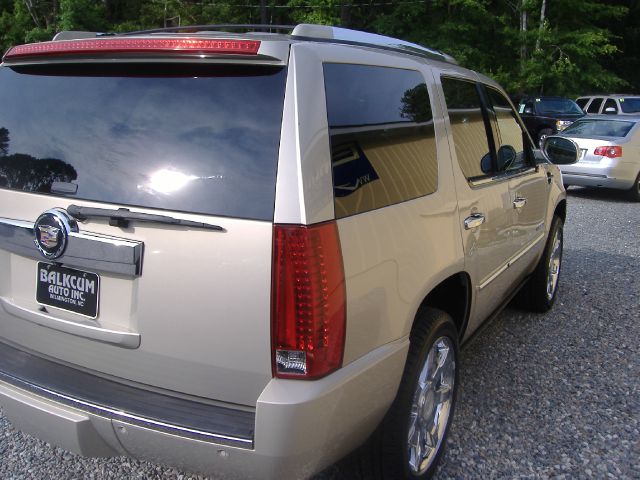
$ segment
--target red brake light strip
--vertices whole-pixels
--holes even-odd
[[[103,38],[99,39],[90,39],[46,42],[21,45],[11,48],[3,58],[8,59],[24,57],[54,55],[74,55],[86,53],[117,53],[156,52],[173,53],[210,54],[214,53],[221,54],[256,55],[260,46],[260,41],[246,40],[213,39],[175,38],[155,38],[151,39],[129,38]]]

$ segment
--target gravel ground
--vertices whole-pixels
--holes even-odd
[[[511,308],[504,311],[462,350],[459,401],[445,456],[436,478],[532,478],[591,478],[640,479],[640,208],[615,192],[590,191],[574,187],[569,190],[568,222],[565,226],[565,249],[560,291],[554,310],[544,315],[533,315]],[[87,459],[73,455],[16,431],[9,425],[0,409],[0,479],[85,479],[201,479],[173,469],[124,458],[106,459]],[[338,479],[344,476],[338,467],[333,467],[313,479],[318,480]]]

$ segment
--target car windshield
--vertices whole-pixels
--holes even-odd
[[[536,108],[539,114],[582,114],[583,112],[577,104],[573,100],[567,99],[541,99],[536,101]]]
[[[627,121],[588,119],[582,119],[575,122],[565,129],[563,133],[570,136],[579,136],[588,137],[592,136],[619,137],[623,137],[627,135],[630,130],[634,125],[634,122]]]
[[[624,113],[640,113],[640,97],[627,97],[620,99],[620,104],[621,108]]]

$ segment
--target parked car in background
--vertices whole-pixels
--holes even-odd
[[[575,102],[588,114],[630,115],[640,115],[640,95],[633,95],[611,94],[609,95],[596,95],[579,97]]]
[[[527,129],[534,140],[539,145],[546,136],[554,134],[561,131],[571,124],[572,122],[585,115],[581,108],[571,99],[562,97],[542,96],[527,98],[521,100],[518,110]]]
[[[563,173],[563,182],[565,186],[574,185],[590,187],[601,187],[627,190],[631,199],[635,201],[640,201],[640,115],[615,118],[607,115],[585,117],[575,122],[564,131],[561,135],[569,138],[579,145],[580,153],[579,162],[572,165],[564,165],[560,167]]]

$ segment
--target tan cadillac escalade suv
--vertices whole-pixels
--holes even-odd
[[[542,312],[554,305],[560,271],[566,204],[558,163],[577,161],[577,150],[570,140],[550,137],[543,152],[535,149],[508,97],[494,81],[459,66],[446,54],[391,38],[330,27],[301,24],[288,33],[224,33],[209,27],[109,35],[64,31],[51,42],[16,46],[4,54],[0,75],[0,406],[15,427],[84,456],[132,456],[223,476],[284,479],[309,477],[361,446],[361,458],[375,454],[377,475],[387,478],[427,478],[435,471],[452,418],[458,385],[459,345],[518,292],[526,305]]]

